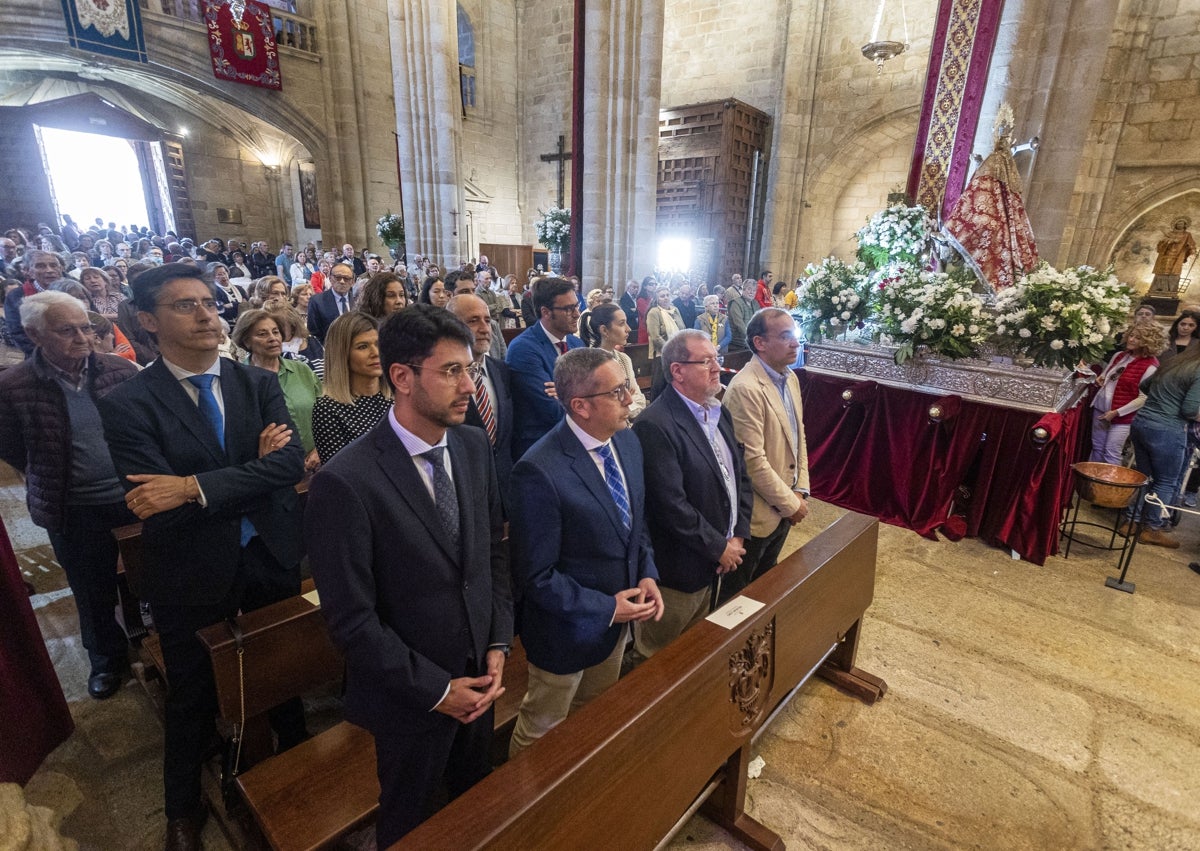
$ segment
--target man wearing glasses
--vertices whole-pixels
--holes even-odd
[[[627,430],[631,397],[624,368],[603,349],[583,348],[566,353],[556,362],[553,378],[565,419],[536,443],[515,466],[512,475],[513,510],[510,519],[514,587],[522,604],[521,636],[529,662],[528,685],[512,735],[510,755],[527,747],[618,679],[630,624],[662,619],[664,608],[644,513],[645,487],[642,450],[637,438]]]
[[[745,552],[744,543],[749,536],[753,493],[730,413],[719,401],[721,368],[710,335],[694,328],[678,332],[663,348],[662,363],[670,384],[638,418],[633,428],[650,463],[646,467],[646,511],[667,614],[660,622],[648,621],[634,625],[635,659],[639,662],[653,655],[709,613],[713,586],[738,570]]]
[[[743,445],[745,464],[755,493],[749,537],[740,569],[724,577],[718,603],[731,598],[758,576],[775,565],[792,526],[808,515],[809,476],[799,381],[791,368],[800,347],[793,318],[783,309],[768,308],[755,313],[746,327],[746,341],[755,355],[731,382],[723,400],[732,415],[736,440]]]
[[[462,426],[476,385],[471,375],[473,335],[450,311],[419,303],[391,315],[380,330],[379,343],[384,373],[394,391],[394,404],[384,420],[337,455],[312,479],[307,510],[312,518],[338,516],[337,524],[313,523],[306,525],[309,556],[332,638],[347,658],[346,715],[374,735],[380,791],[377,847],[388,848],[434,811],[442,778],[452,799],[490,772],[488,757],[493,725],[492,703],[504,692],[504,665],[512,638],[513,621],[507,547],[503,543],[503,511],[488,438],[483,430]],[[486,307],[473,296],[457,297],[474,300],[485,319]]]
[[[127,491],[124,501],[141,521],[145,565],[140,596],[151,605],[169,678],[165,715],[164,786],[168,849],[197,848],[206,813],[201,796],[201,767],[211,740],[216,697],[211,665],[195,631],[230,617],[300,593],[301,519],[295,486],[304,475],[304,452],[291,424],[277,376],[218,356],[221,332],[212,286],[199,279],[195,266],[175,262],[145,271],[132,281],[133,295],[141,325],[158,336],[160,358],[97,402],[115,469]],[[302,704],[293,699],[269,713],[282,751],[306,737]]]
[[[307,313],[307,327],[309,332],[323,344],[329,327],[336,319],[354,308],[354,300],[351,291],[355,281],[353,267],[343,261],[332,265],[328,278],[328,285],[324,291],[311,297],[309,303]]]
[[[554,370],[557,359],[570,350],[583,347],[585,343],[576,335],[581,311],[573,284],[564,278],[550,277],[535,281],[532,288],[533,307],[539,319],[514,339],[508,348],[506,360],[512,372],[514,412],[513,461],[519,460],[525,451],[563,419],[563,409],[555,399]]]

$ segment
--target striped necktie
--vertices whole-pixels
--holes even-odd
[[[626,529],[631,529],[631,512],[626,491],[621,476],[619,468],[610,446],[606,443],[595,448],[596,452],[603,461],[605,483],[616,505],[620,518]]]
[[[480,366],[473,370],[472,374],[476,390],[474,398],[479,415],[483,423],[491,444],[495,446],[497,438],[497,427],[494,412],[491,405],[484,381],[484,368]]]

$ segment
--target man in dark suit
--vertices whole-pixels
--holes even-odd
[[[513,462],[512,445],[513,409],[510,370],[506,363],[489,355],[494,333],[489,306],[483,299],[475,295],[459,295],[452,298],[446,307],[473,332],[472,352],[474,359],[471,372],[475,388],[466,416],[465,423],[483,429],[487,434],[492,448],[502,500],[507,510],[510,505],[510,479]]]
[[[169,264],[143,272],[132,283],[141,323],[157,336],[162,355],[150,366],[97,401],[114,465],[128,488],[126,503],[143,522],[144,572],[141,595],[151,605],[169,678],[165,717],[164,783],[168,849],[196,849],[206,812],[201,800],[200,771],[211,742],[216,697],[210,662],[195,633],[203,627],[299,593],[300,515],[295,485],[304,476],[303,451],[291,423],[279,382],[273,374],[218,357],[220,333],[213,290],[190,264]],[[306,737],[302,705],[297,699],[271,712],[282,750]]]
[[[522,639],[529,663],[529,682],[512,735],[510,755],[526,747],[617,680],[628,635],[627,624],[663,617],[663,604],[644,516],[645,487],[640,443],[627,428],[631,396],[624,368],[604,350],[585,348],[563,354],[555,366],[554,382],[567,417],[537,442],[514,467],[510,537],[514,558],[514,578],[522,603]]]
[[[487,774],[494,701],[503,691],[503,667],[512,637],[512,605],[501,501],[488,440],[481,430],[462,426],[474,388],[470,374],[472,333],[448,311],[428,305],[415,305],[390,316],[379,333],[383,369],[396,394],[393,410],[374,430],[337,454],[312,480],[308,503],[307,546],[330,632],[347,659],[346,716],[374,734],[381,794],[376,844],[387,848],[431,814],[443,774],[452,798]],[[332,525],[319,518],[339,517]]]
[[[619,301],[621,307],[625,314],[630,330],[629,339],[631,343],[636,343],[638,339],[639,321],[639,315],[637,301],[642,286],[636,279],[630,279],[627,283],[624,291]]]
[[[355,279],[353,269],[348,263],[338,262],[332,266],[328,279],[329,285],[324,291],[311,297],[308,305],[307,316],[307,330],[323,344],[329,327],[335,319],[355,308],[351,292]]]
[[[556,360],[571,349],[583,347],[583,341],[576,335],[581,311],[573,284],[564,278],[548,277],[534,281],[532,298],[539,320],[516,337],[509,346],[506,360],[511,370],[514,410],[513,461],[518,460],[526,450],[562,420],[564,411],[555,399],[553,376]]]
[[[714,579],[736,570],[744,554],[744,540],[750,533],[753,492],[729,412],[718,402],[721,370],[711,338],[703,332],[688,328],[667,342],[662,354],[664,371],[670,378],[670,385],[638,418],[633,428],[646,457],[654,460],[646,468],[648,524],[667,614],[661,621],[639,623],[634,626],[635,658],[640,661],[651,656],[709,613]]]

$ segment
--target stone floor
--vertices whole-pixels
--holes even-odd
[[[869,708],[814,679],[759,741],[765,768],[749,785],[750,811],[795,849],[1200,849],[1200,578],[1185,566],[1200,550],[1200,520],[1186,517],[1180,531],[1184,549],[1140,548],[1130,578],[1138,584],[1133,596],[1103,587],[1115,559],[1076,547],[1070,559],[1054,558],[1040,568],[976,541],[932,542],[895,527],[882,526],[875,601],[866,618],[858,665],[890,683],[886,698]],[[63,833],[87,849],[149,849],[161,847],[163,828],[159,771],[161,730],[152,700],[140,684],[131,680],[113,700],[97,703],[86,698],[84,654],[78,644],[72,601],[40,531],[27,524],[19,482],[0,474],[0,508],[37,595],[34,604],[79,730],[47,760],[25,790],[31,803],[53,808]],[[697,816],[673,839],[672,849],[741,848],[712,824]],[[819,503],[810,518],[794,532],[788,546],[798,546],[842,513]],[[211,820],[204,836],[209,850],[230,847]]]

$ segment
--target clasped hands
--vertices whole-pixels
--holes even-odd
[[[449,691],[435,709],[464,724],[470,723],[484,714],[487,710],[505,691],[502,681],[505,656],[501,650],[488,650],[487,655],[487,674],[479,677],[464,677],[451,679]]]
[[[141,521],[162,512],[172,510],[188,502],[197,500],[201,494],[195,475],[179,476],[160,474],[132,474],[126,476],[127,480],[137,484],[125,497],[126,504]],[[271,423],[260,432],[258,454],[260,458],[288,445],[293,432],[289,425]]]
[[[618,592],[615,596],[616,608],[612,623],[641,622],[652,619],[656,621],[661,620],[664,610],[663,599],[655,581],[650,578],[643,578],[636,587]]]

